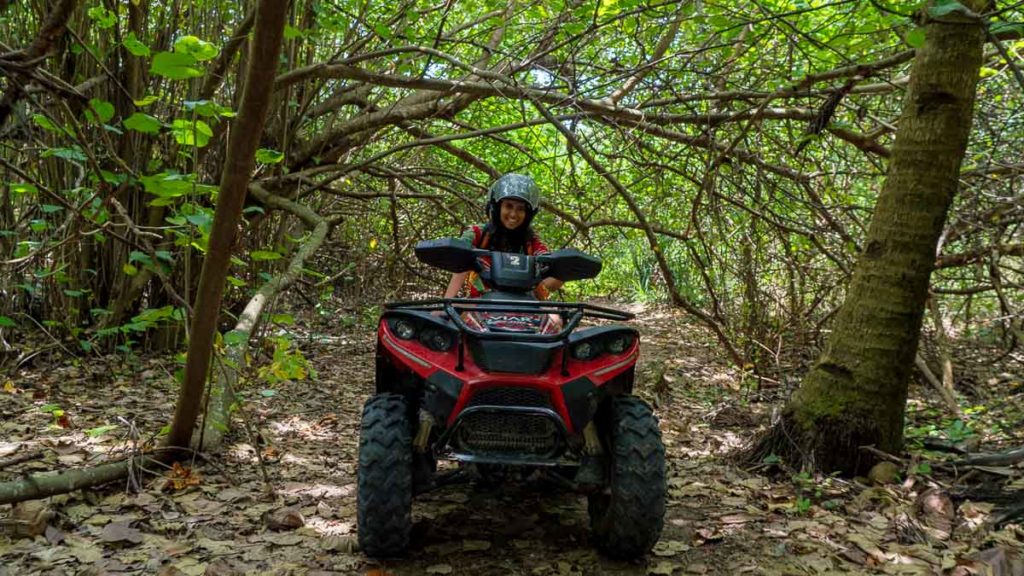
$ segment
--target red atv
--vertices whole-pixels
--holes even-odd
[[[638,331],[621,323],[579,328],[582,319],[631,320],[632,314],[592,305],[537,300],[531,292],[545,276],[567,281],[596,277],[602,262],[573,249],[534,256],[475,249],[465,240],[447,239],[419,242],[415,253],[422,262],[451,272],[477,271],[492,290],[479,299],[441,299],[388,303],[379,324],[376,358],[376,394],[366,402],[362,413],[358,474],[358,533],[361,549],[372,558],[399,555],[409,546],[412,497],[442,483],[436,471],[437,457],[464,463],[453,474],[474,468],[482,474],[526,468],[559,477],[563,485],[587,493],[593,540],[600,551],[616,559],[636,558],[649,552],[660,536],[665,508],[665,456],[657,420],[647,403],[631,395],[639,349]],[[550,321],[553,315],[561,316],[562,324]]]

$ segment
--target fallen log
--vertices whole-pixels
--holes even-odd
[[[982,453],[969,455],[957,462],[958,465],[983,466],[1010,466],[1024,461],[1024,447],[1017,448],[995,453]]]

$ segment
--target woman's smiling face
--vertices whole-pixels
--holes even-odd
[[[515,230],[525,222],[527,214],[526,202],[517,199],[509,198],[501,201],[500,206],[500,220],[503,226],[509,230]]]

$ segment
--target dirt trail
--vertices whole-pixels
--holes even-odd
[[[499,488],[473,483],[448,486],[416,499],[412,547],[406,558],[378,564],[355,552],[355,467],[360,407],[372,390],[373,333],[362,327],[305,341],[301,347],[318,372],[317,382],[284,382],[272,389],[253,386],[245,391],[246,426],[238,426],[226,455],[212,464],[198,459],[189,478],[166,470],[162,478],[148,477],[140,493],[128,494],[121,486],[51,498],[42,513],[52,513],[45,530],[33,538],[14,538],[11,507],[0,507],[0,567],[0,575],[51,574],[436,574],[526,574],[549,575],[616,574],[719,574],[933,573],[943,560],[968,554],[971,544],[896,542],[892,535],[905,489],[870,488],[893,497],[857,501],[863,488],[831,478],[768,479],[725,464],[721,456],[745,442],[771,406],[744,402],[743,377],[725,367],[712,340],[670,309],[638,309],[644,349],[638,373],[638,392],[656,404],[669,457],[669,498],[665,529],[654,554],[637,563],[611,563],[590,548],[585,497],[560,492],[540,482],[509,482]],[[94,363],[90,368],[42,367],[11,380],[17,392],[0,392],[0,459],[42,448],[44,457],[0,470],[0,481],[27,472],[77,466],[110,454],[133,424],[140,430],[155,431],[165,422],[173,403],[172,363],[153,358],[131,366],[122,362]],[[253,445],[257,446],[274,492],[268,495]],[[49,405],[60,405],[69,427],[63,428]],[[1011,526],[1003,540],[1020,543]],[[896,564],[894,554],[910,563]],[[107,432],[97,427],[118,424]]]

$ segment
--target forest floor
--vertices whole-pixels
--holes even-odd
[[[154,470],[136,489],[124,483],[0,509],[0,576],[38,574],[360,574],[377,576],[415,574],[518,574],[562,576],[592,574],[985,574],[981,559],[997,574],[1024,575],[1024,530],[1020,522],[995,526],[1000,504],[972,498],[969,491],[981,486],[996,494],[1024,493],[1024,470],[1020,466],[950,467],[956,455],[916,450],[885,478],[847,480],[789,470],[770,459],[753,469],[738,467],[728,457],[765,427],[790,390],[783,386],[757,392],[755,379],[728,367],[714,339],[671,308],[636,306],[643,344],[636,391],[655,404],[668,454],[668,506],[662,538],[648,558],[629,564],[605,560],[590,547],[585,498],[530,481],[510,482],[498,489],[472,483],[447,486],[416,499],[411,550],[405,558],[379,564],[358,553],[355,536],[355,473],[361,405],[372,392],[374,333],[358,310],[347,328],[337,328],[337,318],[312,318],[294,328],[299,346],[317,372],[316,380],[251,385],[242,391],[244,417],[222,455],[173,470]],[[166,357],[103,357],[73,363],[39,357],[10,375],[0,391],[0,482],[28,473],[84,466],[115,457],[151,437],[168,422],[175,401],[174,360]],[[1024,390],[1019,358],[1007,357],[1000,363],[978,362],[968,378],[985,392],[960,423],[943,414],[930,389],[913,389],[907,426],[911,446],[926,437],[971,444],[973,450],[996,450],[1023,444]]]

